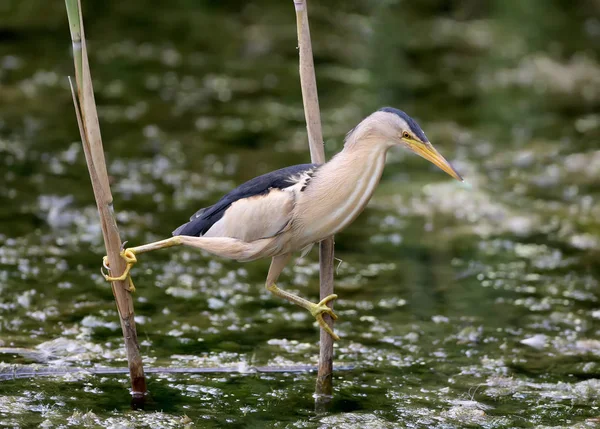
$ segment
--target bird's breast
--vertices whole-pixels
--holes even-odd
[[[329,162],[320,168],[304,191],[298,194],[296,203],[294,221],[294,232],[296,239],[307,243],[319,241],[340,231],[351,223],[365,208],[379,182],[385,163],[385,150],[369,153],[355,153],[347,154],[341,153]]]

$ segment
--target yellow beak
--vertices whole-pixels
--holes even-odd
[[[430,144],[425,144],[421,142],[417,142],[411,141],[410,144],[411,149],[417,154],[429,161],[454,178],[459,181],[464,181],[460,174],[456,171],[448,161]]]

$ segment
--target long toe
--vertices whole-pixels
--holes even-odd
[[[122,281],[126,279],[130,276],[130,271],[133,264],[128,262],[124,271],[121,275],[117,277],[113,277],[102,272],[103,275],[106,281],[112,282],[117,281]]]
[[[334,313],[333,309],[327,307],[328,310],[326,310],[322,313],[325,313],[329,315],[333,320],[337,320],[338,318],[337,314]]]
[[[327,296],[319,302],[319,305],[325,305],[331,301],[338,298],[339,297],[335,294],[331,294]]]
[[[314,318],[325,313],[329,314],[332,318],[336,319],[337,317],[333,311],[333,309],[332,309],[325,304],[321,302],[317,304],[312,304],[312,307],[309,309]]]
[[[338,317],[331,308],[327,306],[327,303],[337,298],[337,295],[331,294],[320,301],[319,303],[315,304],[311,311],[314,317],[316,317],[325,313],[330,315],[335,321]]]
[[[135,293],[136,289],[131,276],[128,276],[129,283],[129,287],[128,289],[130,293]]]
[[[340,340],[340,337],[336,334],[333,331],[327,324],[323,319],[322,315],[317,315],[316,319],[322,329],[323,329],[336,341]]]

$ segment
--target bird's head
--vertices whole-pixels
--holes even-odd
[[[462,177],[442,155],[433,147],[420,127],[415,120],[402,111],[391,107],[384,107],[375,112],[361,122],[350,134],[357,134],[369,138],[366,140],[375,141],[388,147],[393,146],[401,145],[432,163],[457,180],[463,181]]]

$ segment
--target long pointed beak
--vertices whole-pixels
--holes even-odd
[[[461,176],[452,166],[431,144],[426,144],[420,143],[418,144],[411,145],[411,149],[417,154],[429,161],[454,178],[459,181],[463,182],[464,180]]]

